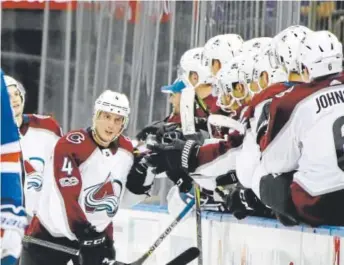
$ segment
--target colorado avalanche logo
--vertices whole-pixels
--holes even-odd
[[[43,179],[41,174],[35,170],[35,169],[29,161],[25,160],[24,162],[24,166],[26,174],[26,186],[28,190],[32,189],[38,192],[41,191],[43,183]],[[41,159],[40,159],[42,163],[44,166],[44,161]],[[38,160],[38,158],[35,158],[31,160],[35,160],[34,159]]]
[[[86,212],[92,213],[96,211],[105,211],[109,217],[113,217],[116,213],[118,209],[119,204],[119,200],[122,188],[122,183],[117,180],[112,180],[108,177],[107,180],[103,183],[90,187],[85,190],[86,195],[85,198],[85,206]]]

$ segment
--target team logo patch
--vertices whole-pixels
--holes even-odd
[[[41,168],[41,171],[43,171],[44,165],[45,164],[43,159],[38,157],[29,158],[29,161],[27,160],[24,161],[24,167],[26,174],[25,180],[26,182],[26,188],[29,190],[34,190],[38,192],[42,190],[43,180],[42,173],[40,173],[34,168]]]
[[[119,204],[119,200],[122,188],[122,183],[117,180],[111,180],[108,178],[106,182],[87,188],[85,191],[86,194],[85,199],[85,208],[86,212],[91,213],[102,211],[106,211],[106,212],[109,217],[113,217],[116,213],[118,209]]]
[[[75,186],[79,184],[79,180],[75,177],[74,176],[70,177],[67,177],[59,179],[60,185],[63,187],[68,187]]]
[[[66,140],[74,144],[78,144],[82,143],[85,139],[85,137],[82,133],[78,132],[74,132],[67,134],[66,139]]]

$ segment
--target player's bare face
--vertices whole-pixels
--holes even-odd
[[[196,85],[198,82],[199,78],[197,72],[192,72],[194,71],[190,72],[189,79],[189,80],[192,85],[192,86],[196,86]]]
[[[310,82],[311,80],[310,79],[309,72],[307,68],[305,68],[302,73],[303,80],[306,82]]]
[[[232,100],[233,99],[231,95],[229,94],[223,94],[221,97],[221,101],[222,105],[230,107]]]
[[[175,94],[171,94],[170,99],[170,103],[172,104],[173,108],[173,114],[178,114],[176,115],[180,114],[180,105],[181,93],[173,93]]]
[[[120,134],[122,130],[124,121],[124,117],[120,115],[112,113],[102,111],[99,115],[95,122],[95,126],[97,135],[100,139],[104,143],[108,144],[112,142],[114,138]]]
[[[259,92],[259,87],[257,82],[251,82],[249,85],[249,89],[252,91],[250,92],[257,93]]]
[[[24,106],[20,91],[18,90],[16,86],[13,85],[8,87],[8,90],[10,98],[11,106],[14,113],[14,116],[17,117],[22,115]]]
[[[212,63],[211,70],[211,71],[213,75],[213,76],[217,76],[216,75],[221,68],[221,63],[218,59],[214,59]]]
[[[259,81],[258,81],[261,88],[264,89],[268,86],[269,78],[267,72],[262,72],[262,73],[259,78]]]
[[[234,85],[233,92],[232,92],[234,97],[238,99],[243,99],[241,98],[245,97],[246,91],[245,92],[245,87],[241,84],[238,83]]]

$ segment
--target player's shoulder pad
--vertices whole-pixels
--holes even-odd
[[[82,130],[84,129],[80,129],[78,130],[74,130],[69,132],[60,139],[59,139],[58,143],[61,144],[63,144],[67,146],[71,146],[71,148],[75,148],[76,146],[74,145],[84,145],[91,144],[89,143],[93,141],[92,140],[87,132],[88,131]]]
[[[33,128],[44,129],[55,134],[56,136],[61,137],[63,136],[62,130],[60,126],[56,120],[53,117],[44,115],[34,114],[27,114],[27,116],[29,120],[29,126]]]
[[[59,155],[73,156],[74,159],[80,164],[88,158],[93,152],[97,147],[87,132],[81,128],[80,130],[76,130],[68,132],[67,134],[60,138],[55,147],[55,154],[59,152]]]
[[[270,98],[271,98],[287,89],[289,87],[284,83],[276,83],[274,84],[273,84],[254,96],[250,104],[253,107],[257,106],[257,105],[266,100]]]
[[[121,148],[132,154],[133,154],[134,150],[134,148],[132,144],[132,141],[127,137],[123,135],[120,135],[118,138],[118,148]]]

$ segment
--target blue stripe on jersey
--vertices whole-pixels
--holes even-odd
[[[17,173],[3,173],[2,171],[1,176],[1,205],[10,204],[17,206],[22,206],[22,199],[21,180],[21,176]]]

